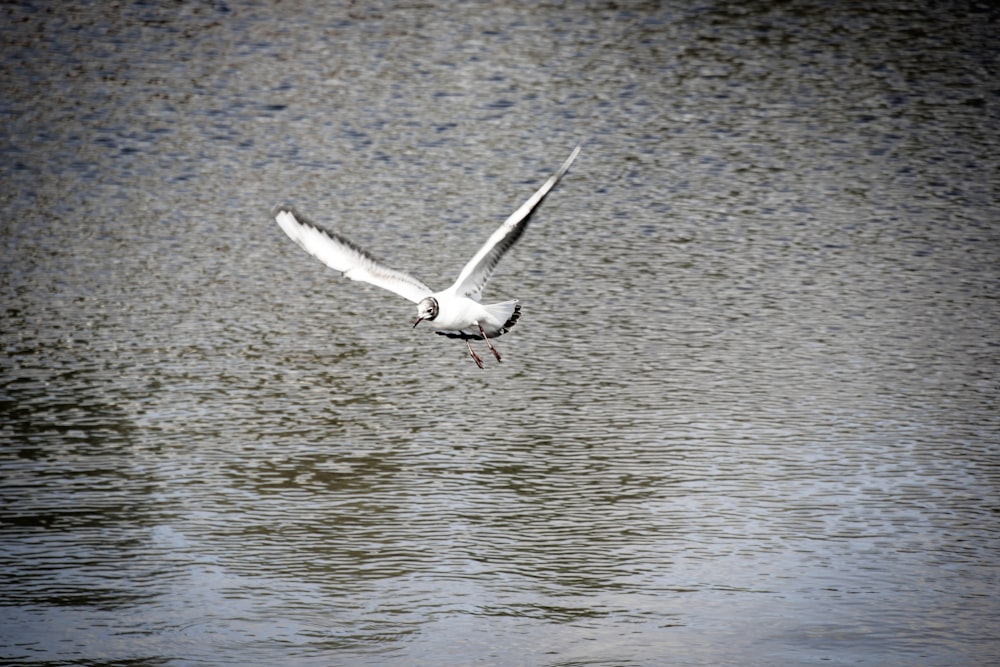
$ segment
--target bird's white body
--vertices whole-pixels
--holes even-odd
[[[454,294],[449,289],[432,295],[437,300],[440,310],[433,323],[437,329],[448,331],[462,330],[480,325],[484,328],[488,336],[495,338],[513,313],[516,302],[512,301],[488,306],[484,306],[471,298]]]
[[[482,361],[473,350],[469,341],[483,338],[498,361],[501,357],[489,340],[507,332],[516,322],[520,315],[520,305],[514,300],[488,305],[479,304],[482,291],[498,262],[523,233],[532,213],[574,161],[580,150],[578,146],[555,174],[502,224],[464,267],[454,284],[443,291],[435,292],[413,276],[387,267],[347,239],[307,220],[290,207],[278,207],[274,213],[275,220],[288,236],[305,250],[350,279],[366,282],[394,292],[416,303],[418,308],[418,317],[414,326],[425,320],[433,323],[439,334],[465,339],[474,360],[482,368]]]

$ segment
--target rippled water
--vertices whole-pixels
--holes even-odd
[[[39,665],[664,665],[978,665],[999,662],[1000,574],[998,360],[998,13],[970,2],[940,8],[890,3],[843,9],[805,2],[542,6],[233,3],[90,7],[29,3],[3,6],[0,249],[3,359],[0,446],[0,662]],[[520,298],[525,316],[498,344],[505,362],[477,370],[461,344],[410,328],[412,303],[337,277],[285,239],[267,212],[286,200],[438,289],[580,141],[585,149],[488,287],[487,298]]]

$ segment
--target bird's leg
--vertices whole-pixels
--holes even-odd
[[[487,336],[481,324],[478,324],[478,327],[481,333],[489,348],[499,363],[501,360],[501,356],[495,348],[490,340]]]
[[[471,346],[471,340],[467,338],[466,340],[469,351],[473,359],[481,370],[484,367],[481,359],[473,349]]]

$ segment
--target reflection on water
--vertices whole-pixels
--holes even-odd
[[[521,664],[562,665],[987,664],[998,660],[997,392],[997,96],[985,74],[996,55],[992,13],[880,6],[837,10],[763,4],[613,8],[312,8],[283,2],[279,10],[234,4],[114,9],[4,9],[3,223],[0,538],[0,657],[21,664]],[[412,305],[338,278],[290,245],[266,214],[274,202],[292,200],[395,264],[439,285],[572,146],[584,139],[584,152],[490,286],[490,296],[522,299],[524,322],[504,341],[504,363],[479,372],[459,344],[406,328]]]

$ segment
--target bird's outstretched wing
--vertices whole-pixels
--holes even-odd
[[[450,291],[457,294],[479,300],[483,289],[501,258],[520,237],[527,225],[532,214],[547,194],[568,170],[582,148],[577,146],[555,174],[551,177],[494,232],[486,242],[462,270]]]
[[[275,220],[288,236],[305,250],[331,268],[340,271],[349,279],[369,283],[393,292],[415,303],[432,294],[432,290],[417,279],[403,272],[386,267],[365,251],[350,241],[306,219],[290,207],[280,206],[273,211]]]

